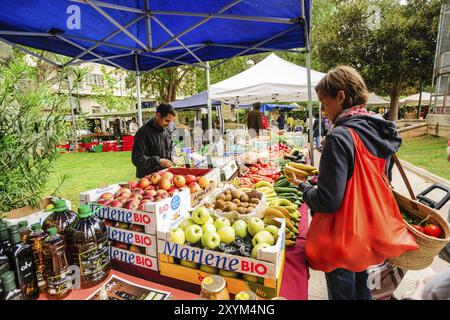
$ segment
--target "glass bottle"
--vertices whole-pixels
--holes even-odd
[[[27,243],[27,239],[29,235],[30,235],[32,231],[31,230],[28,226],[28,221],[24,220],[18,223],[19,228],[19,232],[21,236],[22,240],[23,243]]]
[[[3,287],[3,300],[22,300],[23,298],[21,290],[17,288],[15,278],[14,272],[12,271],[8,271],[0,276]]]
[[[40,293],[46,292],[45,268],[45,264],[43,247],[43,243],[47,236],[47,235],[42,229],[40,224],[38,223],[31,225],[32,231],[27,240],[27,242],[31,247],[33,251],[33,259],[35,264],[36,276]]]
[[[65,200],[57,200],[54,204],[54,208],[52,213],[45,219],[42,225],[42,229],[45,231],[52,227],[57,227],[57,233],[61,235],[64,239],[65,235],[65,232],[68,226],[74,221],[76,217],[76,213],[68,209]]]

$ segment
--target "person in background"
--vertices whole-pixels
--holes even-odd
[[[261,103],[258,102],[253,105],[253,110],[248,113],[247,118],[247,126],[249,130],[253,128],[256,132],[257,136],[259,136],[259,131],[264,128],[263,127],[262,119],[262,115],[260,111]]]
[[[283,111],[280,107],[279,111],[279,115],[277,119],[278,127],[279,130],[284,130],[285,128],[285,116]]]
[[[129,130],[130,134],[134,136],[138,130],[139,128],[138,124],[137,124],[135,116],[134,118],[133,116],[129,125]]]
[[[294,131],[295,125],[295,120],[293,114],[294,113],[291,113],[287,120],[287,124],[290,132]]]
[[[325,129],[324,132],[323,136],[326,136],[331,128],[331,123],[328,118],[329,117],[324,116],[323,118],[324,128]]]
[[[154,172],[160,171],[173,166],[171,152],[173,148],[171,134],[169,130],[169,126],[175,119],[176,113],[171,104],[162,104],[157,107],[155,116],[151,119],[136,132],[132,153],[132,161],[136,168],[136,177],[141,178]]]
[[[120,143],[121,137],[121,128],[120,119],[116,118],[114,125],[114,132],[115,138],[118,144]]]
[[[320,143],[322,135],[323,136],[325,136],[325,129],[323,119],[323,117],[320,122],[321,127],[321,131],[319,135],[319,119],[318,114],[317,114],[314,121],[313,128],[313,135],[314,141],[316,148],[320,150],[321,148],[321,143]]]
[[[269,124],[267,118],[265,114],[261,113],[262,121],[263,129],[265,129],[265,130],[269,129]]]

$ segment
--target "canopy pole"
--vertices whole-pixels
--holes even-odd
[[[74,106],[72,92],[72,85],[68,75],[67,77],[68,87],[69,91],[69,95],[71,110],[72,125],[73,129],[74,148],[75,152],[78,148],[78,143],[77,130],[75,117],[74,110]]]
[[[210,95],[210,69],[209,62],[206,62],[206,74],[207,94],[207,98],[208,118],[208,138],[211,145],[213,142],[212,123],[212,107]]]
[[[141,98],[140,87],[140,75],[138,71],[136,71],[136,87],[137,101],[138,117],[138,121],[139,127],[141,127],[143,123],[142,118]]]
[[[318,109],[319,115],[319,127],[318,125],[319,133],[319,140],[320,142],[320,138],[322,137],[321,123],[322,119],[321,118],[321,108],[319,103],[319,111]]]

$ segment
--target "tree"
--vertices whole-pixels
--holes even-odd
[[[353,66],[361,72],[369,89],[383,95],[389,95],[391,100],[389,120],[397,120],[398,114],[398,103],[400,95],[413,87],[419,90],[421,81],[426,85],[431,82],[431,78],[437,34],[437,30],[441,0],[409,0],[403,5],[397,0],[343,0],[336,3],[336,11],[319,26],[316,35],[317,57],[323,69],[329,69],[341,64]],[[372,27],[370,23],[374,17],[372,9],[379,10],[381,17],[378,26]]]

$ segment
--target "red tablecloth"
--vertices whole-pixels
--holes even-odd
[[[289,300],[308,300],[308,289],[309,269],[306,262],[305,249],[305,239],[308,228],[308,208],[306,204],[303,204],[298,211],[301,213],[302,217],[299,223],[299,235],[297,236],[296,245],[292,247],[286,247],[285,264],[282,281],[280,292],[280,296],[284,297]]]

